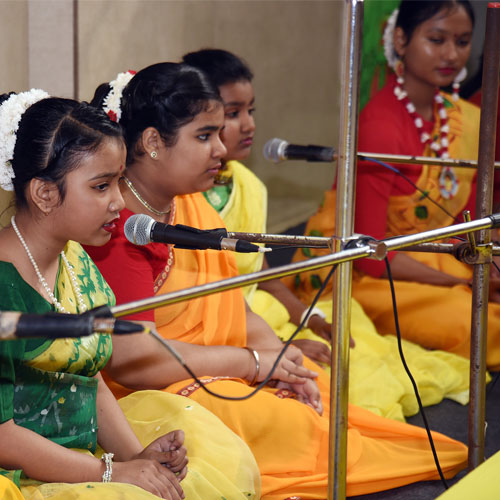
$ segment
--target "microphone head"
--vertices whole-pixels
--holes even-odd
[[[265,158],[269,161],[276,163],[286,159],[285,149],[289,145],[287,141],[277,138],[273,138],[266,142],[263,149],[263,153]]]
[[[124,226],[124,234],[128,241],[136,245],[146,245],[152,241],[150,237],[152,227],[156,222],[153,218],[145,214],[134,214],[127,219]]]

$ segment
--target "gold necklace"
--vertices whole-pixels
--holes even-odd
[[[155,214],[159,216],[163,216],[169,214],[171,210],[171,206],[169,207],[167,211],[160,211],[151,206],[147,201],[142,198],[142,197],[135,188],[130,180],[125,176],[124,177],[125,182],[131,191],[138,200],[146,209]]]

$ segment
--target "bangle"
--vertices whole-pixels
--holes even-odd
[[[259,374],[260,366],[260,359],[259,355],[257,351],[249,347],[245,347],[245,349],[249,351],[252,355],[255,361],[255,375],[253,379],[250,383],[251,386],[255,384],[257,380]]]
[[[104,453],[101,459],[105,464],[106,469],[105,470],[102,476],[102,481],[103,483],[107,483],[111,482],[112,478],[112,460],[115,454],[111,453]]]
[[[316,315],[324,319],[326,318],[326,314],[318,308],[316,307],[311,308],[313,309],[306,308],[303,312],[300,319],[300,323],[301,325],[304,320],[304,319],[309,311],[310,309],[310,313],[308,317],[303,326],[305,328],[307,328],[310,320],[312,316]]]

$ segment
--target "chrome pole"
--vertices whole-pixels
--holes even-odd
[[[491,2],[487,9],[483,62],[482,95],[479,140],[476,210],[476,217],[482,217],[491,211],[493,200],[495,140],[497,118],[500,58],[500,3]],[[468,441],[469,447],[469,469],[473,469],[484,461],[486,385],[486,359],[489,277],[491,253],[484,252],[482,263],[475,264],[473,271],[472,309],[471,327],[469,435]],[[487,250],[491,239],[490,231],[480,230],[477,236],[477,243]]]
[[[341,102],[338,163],[336,191],[335,232],[340,239],[336,241],[336,251],[342,248],[342,240],[351,236],[354,231],[354,206],[359,90],[359,78],[361,51],[361,36],[363,17],[363,0],[345,0],[344,7],[343,59],[341,74]],[[334,276],[333,299],[330,402],[331,406],[329,433],[328,500],[345,500],[346,494],[347,435],[348,411],[349,337],[350,330],[352,262],[341,263]]]

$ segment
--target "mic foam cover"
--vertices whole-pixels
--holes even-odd
[[[285,149],[288,144],[286,141],[278,138],[273,138],[266,142],[264,146],[263,151],[264,156],[267,160],[272,162],[277,163],[285,159],[285,154],[284,156]]]
[[[128,241],[137,245],[145,245],[151,242],[150,236],[151,232],[151,228],[155,221],[153,218],[145,214],[134,214],[127,219],[124,226],[124,234]]]

